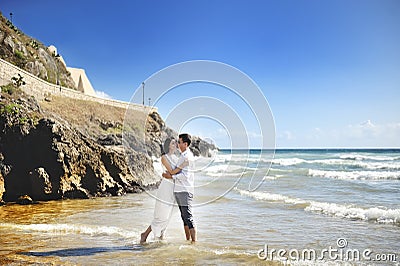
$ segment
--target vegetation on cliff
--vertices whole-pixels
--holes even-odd
[[[75,89],[75,84],[70,74],[63,63],[59,59],[56,55],[51,53],[46,46],[39,41],[25,34],[0,13],[0,57],[5,60],[25,70],[46,81],[56,84],[58,79],[60,85],[70,88]]]

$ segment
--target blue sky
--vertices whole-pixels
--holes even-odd
[[[223,62],[241,70],[256,82],[267,99],[275,119],[277,147],[400,147],[400,5],[399,0],[304,1],[221,1],[115,1],[102,3],[95,1],[1,0],[0,10],[7,18],[12,11],[14,24],[26,33],[47,45],[54,44],[69,66],[84,68],[95,89],[105,93],[116,99],[128,101],[143,81],[156,72],[170,65],[190,60],[211,60]],[[219,127],[212,121],[208,130],[204,130],[203,121],[184,128],[213,139],[221,146],[227,146],[226,137],[215,135]],[[168,113],[165,106],[159,106],[160,114],[165,117]],[[216,95],[223,99],[226,95],[226,89]],[[252,146],[258,145],[255,139]]]

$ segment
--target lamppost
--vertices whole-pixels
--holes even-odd
[[[150,97],[148,98],[149,104],[148,104],[150,107],[151,103],[151,98]]]
[[[56,61],[55,59],[56,71],[56,75],[57,73],[56,80],[56,85],[59,86],[59,89],[61,93],[61,83],[59,77],[59,73],[58,64],[57,60],[59,60],[60,56],[58,53],[56,56],[55,54]]]
[[[144,100],[145,102],[144,97],[144,90],[145,84],[146,83],[142,82],[142,103],[143,107],[145,104]]]
[[[12,18],[13,14],[14,13],[10,12],[10,16],[11,24],[13,23],[13,19]]]

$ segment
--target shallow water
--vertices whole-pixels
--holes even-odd
[[[394,255],[398,264],[400,260],[400,172],[398,167],[400,163],[400,151],[353,151],[336,150],[332,151],[278,151],[268,174],[260,187],[254,192],[246,190],[254,162],[261,161],[257,168],[269,168],[269,161],[256,152],[251,154],[220,152],[214,159],[212,164],[196,174],[195,201],[197,205],[194,209],[199,241],[194,246],[185,241],[179,211],[176,207],[168,229],[166,241],[158,242],[150,239],[149,244],[139,245],[139,235],[151,222],[155,199],[146,193],[96,199],[55,201],[26,206],[9,204],[0,208],[0,260],[2,264],[34,264],[97,265],[101,264],[136,265],[188,264],[193,265],[233,265],[242,264],[263,265],[285,263],[288,254],[279,258],[276,253],[271,254],[272,249],[298,250],[313,249],[319,254],[325,249],[336,249],[343,252],[350,250],[371,250],[371,259],[378,255]],[[339,257],[331,258],[326,253],[321,260],[296,260],[292,250],[292,264],[379,264],[377,261],[369,261],[364,258],[348,261]],[[265,260],[258,259],[257,252],[268,244],[269,257]],[[348,243],[344,248],[338,247],[338,238]],[[380,265],[394,265],[392,256],[390,261],[383,261]],[[212,200],[227,191],[219,200]],[[233,183],[235,188],[229,190]]]

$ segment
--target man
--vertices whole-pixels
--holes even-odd
[[[178,161],[177,165],[186,165],[178,174],[172,175],[168,173],[163,173],[163,177],[168,178],[174,179],[175,183],[174,194],[181,213],[181,217],[183,221],[185,230],[186,239],[189,240],[191,239],[194,244],[196,241],[196,231],[194,222],[193,217],[192,209],[192,205],[194,189],[194,173],[191,171],[193,166],[193,155],[190,150],[189,147],[191,143],[191,136],[185,133],[179,135],[178,145],[181,155]]]

